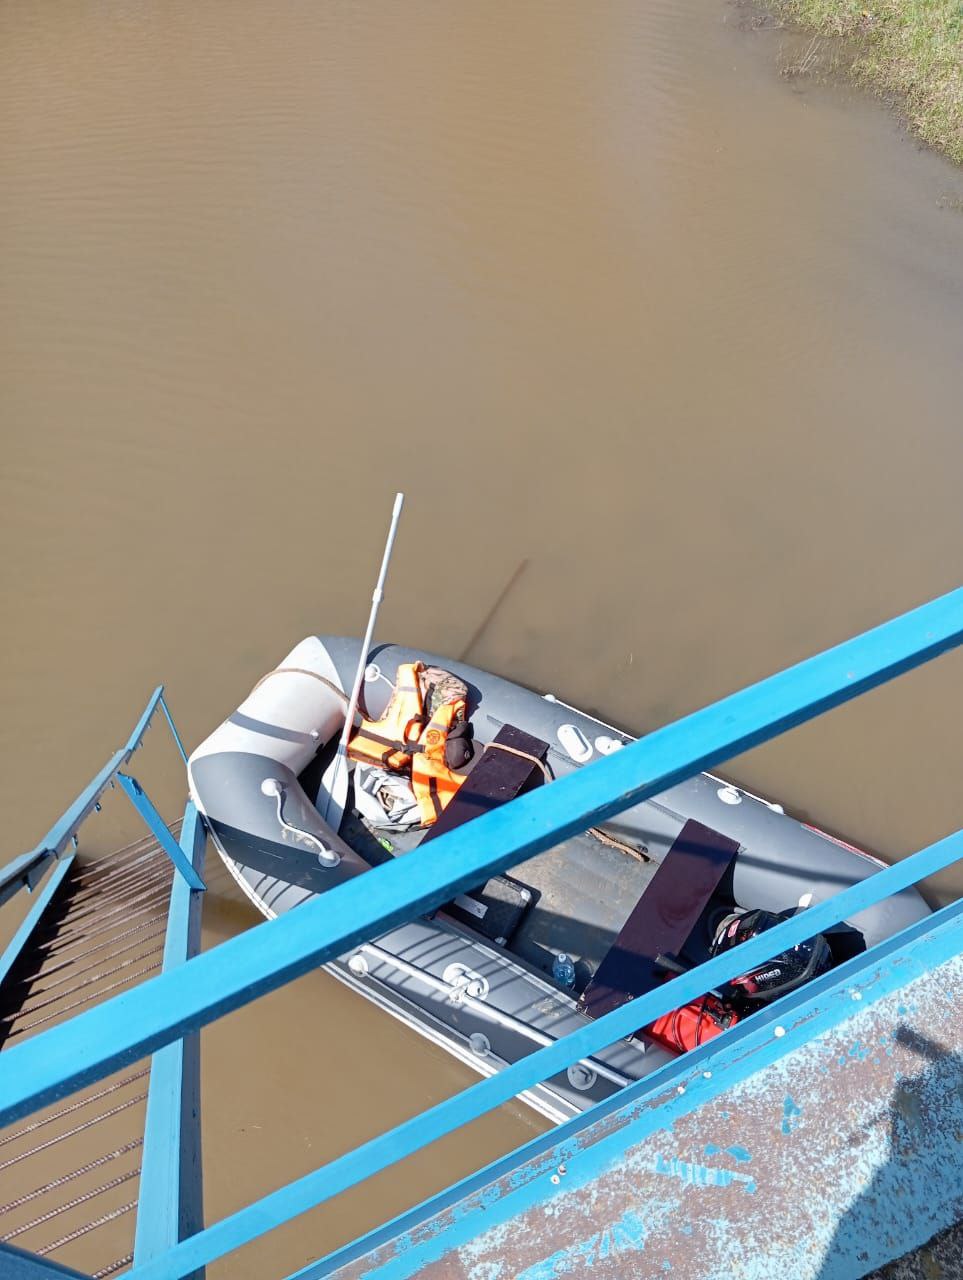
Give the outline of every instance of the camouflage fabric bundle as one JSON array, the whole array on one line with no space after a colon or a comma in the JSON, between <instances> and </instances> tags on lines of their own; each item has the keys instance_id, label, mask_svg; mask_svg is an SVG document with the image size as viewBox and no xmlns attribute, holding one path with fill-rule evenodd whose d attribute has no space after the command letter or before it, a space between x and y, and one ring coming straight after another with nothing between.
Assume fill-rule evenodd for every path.
<instances>
[{"instance_id":1,"label":"camouflage fabric bundle","mask_svg":"<svg viewBox=\"0 0 963 1280\"><path fill-rule=\"evenodd\" d=\"M419 673L419 679L426 718L430 718L441 705L463 698L466 702L468 692L466 683L450 672L438 667L427 666Z\"/></svg>"}]
</instances>

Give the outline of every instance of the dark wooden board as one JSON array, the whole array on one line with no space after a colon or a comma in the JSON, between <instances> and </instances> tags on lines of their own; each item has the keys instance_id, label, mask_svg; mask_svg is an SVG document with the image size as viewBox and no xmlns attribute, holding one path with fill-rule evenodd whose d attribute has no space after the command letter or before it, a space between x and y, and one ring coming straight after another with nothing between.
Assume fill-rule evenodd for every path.
<instances>
[{"instance_id":1,"label":"dark wooden board","mask_svg":"<svg viewBox=\"0 0 963 1280\"><path fill-rule=\"evenodd\" d=\"M581 1010L596 1019L663 983L666 974L654 963L658 955L677 957L738 850L738 843L694 821L687 822L661 863L578 1002Z\"/></svg>"},{"instance_id":2,"label":"dark wooden board","mask_svg":"<svg viewBox=\"0 0 963 1280\"><path fill-rule=\"evenodd\" d=\"M460 826L483 813L514 799L534 777L542 775L539 767L530 760L503 750L488 749L477 759L457 793L439 818L425 833L422 844ZM531 905L534 896L531 890L510 877L498 875L479 887L459 896L443 909L461 923L503 945L509 940ZM547 744L515 727L505 724L499 730L494 741L544 761L548 749Z\"/></svg>"},{"instance_id":3,"label":"dark wooden board","mask_svg":"<svg viewBox=\"0 0 963 1280\"><path fill-rule=\"evenodd\" d=\"M500 806L517 796L533 776L542 772L532 761L504 750L486 749L471 769L466 779L440 817L425 833L422 844L460 826L483 813ZM492 741L544 761L548 749L547 743L511 725L504 724Z\"/></svg>"}]
</instances>

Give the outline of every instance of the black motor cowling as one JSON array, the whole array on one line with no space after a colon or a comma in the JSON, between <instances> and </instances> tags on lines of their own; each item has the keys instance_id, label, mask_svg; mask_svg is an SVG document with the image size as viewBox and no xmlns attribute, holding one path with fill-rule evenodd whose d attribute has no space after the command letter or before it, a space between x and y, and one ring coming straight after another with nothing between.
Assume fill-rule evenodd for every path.
<instances>
[{"instance_id":1,"label":"black motor cowling","mask_svg":"<svg viewBox=\"0 0 963 1280\"><path fill-rule=\"evenodd\" d=\"M761 964L727 984L726 997L736 1002L756 1005L773 1000L799 987L832 967L833 955L825 935L817 934ZM709 953L714 956L726 951L792 917L798 909L794 908L780 913L759 909L732 912L726 915L715 929Z\"/></svg>"}]
</instances>

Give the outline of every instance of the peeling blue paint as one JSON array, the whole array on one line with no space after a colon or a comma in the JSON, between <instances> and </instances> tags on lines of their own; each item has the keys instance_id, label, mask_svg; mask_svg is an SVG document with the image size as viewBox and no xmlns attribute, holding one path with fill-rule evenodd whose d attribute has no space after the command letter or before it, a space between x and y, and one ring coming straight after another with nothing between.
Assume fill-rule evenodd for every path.
<instances>
[{"instance_id":1,"label":"peeling blue paint","mask_svg":"<svg viewBox=\"0 0 963 1280\"><path fill-rule=\"evenodd\" d=\"M747 1175L726 1169L688 1162L675 1157L667 1159L659 1153L650 1167L656 1173L677 1178L689 1186L709 1186L726 1187L734 1183L742 1183L747 1193L752 1194L756 1191L756 1182Z\"/></svg>"},{"instance_id":2,"label":"peeling blue paint","mask_svg":"<svg viewBox=\"0 0 963 1280\"><path fill-rule=\"evenodd\" d=\"M727 1154L732 1156L736 1160L740 1162L749 1162L752 1158L750 1153L744 1147L738 1146L730 1146L725 1148L721 1148L714 1144L710 1143L705 1146L704 1153L707 1156L712 1156L720 1154Z\"/></svg>"},{"instance_id":3,"label":"peeling blue paint","mask_svg":"<svg viewBox=\"0 0 963 1280\"><path fill-rule=\"evenodd\" d=\"M784 1135L789 1135L796 1126L799 1117L802 1113L802 1108L796 1104L792 1097L787 1095L784 1101L783 1108L783 1116L781 1130Z\"/></svg>"},{"instance_id":4,"label":"peeling blue paint","mask_svg":"<svg viewBox=\"0 0 963 1280\"><path fill-rule=\"evenodd\" d=\"M572 1273L584 1274L587 1268L623 1253L640 1252L644 1249L647 1235L646 1225L639 1214L633 1211L628 1211L610 1227L594 1234L574 1246L569 1246L534 1264L518 1274L517 1280L550 1280L554 1277Z\"/></svg>"}]
</instances>

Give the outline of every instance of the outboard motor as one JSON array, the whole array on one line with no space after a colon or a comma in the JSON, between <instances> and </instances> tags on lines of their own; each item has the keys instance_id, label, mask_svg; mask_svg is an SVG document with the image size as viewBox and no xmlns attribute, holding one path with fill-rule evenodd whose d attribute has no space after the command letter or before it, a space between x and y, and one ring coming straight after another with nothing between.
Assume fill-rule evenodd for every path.
<instances>
[{"instance_id":1,"label":"outboard motor","mask_svg":"<svg viewBox=\"0 0 963 1280\"><path fill-rule=\"evenodd\" d=\"M738 1005L755 1006L771 1001L799 987L832 967L833 959L829 943L823 934L817 934L772 958L726 984L726 998ZM758 909L736 911L726 914L716 927L709 955L716 956L794 916L797 907L779 913Z\"/></svg>"},{"instance_id":2,"label":"outboard motor","mask_svg":"<svg viewBox=\"0 0 963 1280\"><path fill-rule=\"evenodd\" d=\"M676 1053L684 1053L713 1038L763 1005L799 987L833 966L833 956L825 935L817 934L726 983L721 987L663 1016L643 1030L647 1038ZM718 955L794 916L798 907L779 913L759 909L726 911L714 929L709 956ZM687 966L661 955L657 960L668 973L684 972Z\"/></svg>"}]
</instances>

